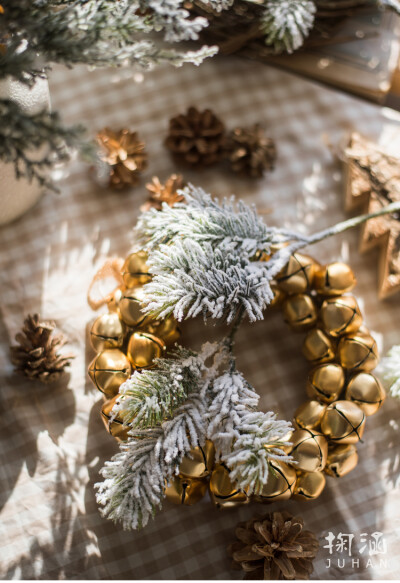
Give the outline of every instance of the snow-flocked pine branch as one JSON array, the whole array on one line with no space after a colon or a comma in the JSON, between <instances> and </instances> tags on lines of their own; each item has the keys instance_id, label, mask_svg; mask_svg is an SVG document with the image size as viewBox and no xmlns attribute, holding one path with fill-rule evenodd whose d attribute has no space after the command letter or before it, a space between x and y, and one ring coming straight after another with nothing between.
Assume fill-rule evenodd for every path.
<instances>
[{"instance_id":1,"label":"snow-flocked pine branch","mask_svg":"<svg viewBox=\"0 0 400 583\"><path fill-rule=\"evenodd\" d=\"M379 365L378 371L380 374L388 389L393 397L400 398L400 345L394 345L383 359Z\"/></svg>"},{"instance_id":2,"label":"snow-flocked pine branch","mask_svg":"<svg viewBox=\"0 0 400 583\"><path fill-rule=\"evenodd\" d=\"M209 390L211 402L207 408L207 417L209 421L207 435L214 442L217 458L221 459L229 468L232 481L249 494L258 494L268 479L269 473L269 462L273 459L278 459L285 462L291 462L292 458L281 449L283 445L288 445L289 433L294 430L290 423L282 420L277 420L275 414L271 412L265 413L257 411L259 396L245 379L242 374L235 370L225 372L212 383Z\"/></svg>"}]
</instances>

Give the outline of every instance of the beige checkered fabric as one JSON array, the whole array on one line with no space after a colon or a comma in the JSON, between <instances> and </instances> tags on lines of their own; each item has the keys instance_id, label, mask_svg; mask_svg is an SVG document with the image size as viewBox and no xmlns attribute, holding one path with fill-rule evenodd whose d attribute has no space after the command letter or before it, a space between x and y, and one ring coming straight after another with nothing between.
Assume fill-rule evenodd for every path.
<instances>
[{"instance_id":1,"label":"beige checkered fabric","mask_svg":"<svg viewBox=\"0 0 400 583\"><path fill-rule=\"evenodd\" d=\"M254 202L270 223L310 233L344 218L341 169L325 143L336 145L350 127L379 140L386 140L387 111L256 63L232 59L215 59L198 68L187 66L177 70L163 68L142 76L129 71L89 72L83 68L55 70L51 78L52 103L69 122L83 121L93 132L105 126L136 128L147 144L151 163L140 188L127 193L113 193L98 187L83 164L76 162L62 175L60 195L47 194L34 209L14 223L0 229L1 338L0 349L1 454L0 487L1 577L17 579L202 579L242 578L231 569L225 548L232 539L235 524L260 512L283 508L302 515L307 526L319 535L323 547L327 533L354 534L353 557L361 559L353 567L346 551L320 549L313 578L394 579L400 575L399 431L400 405L389 398L380 412L368 421L358 467L342 480L329 479L320 499L307 503L291 501L266 507L251 505L228 511L215 511L207 497L194 507L166 506L142 532L127 532L99 516L92 485L99 479L98 471L118 448L103 428L99 415L101 399L85 372L93 354L87 340L87 324L94 316L86 304L86 291L92 276L107 256L125 255L129 249L131 230L145 197L144 184L154 174L163 179L176 169L163 145L169 118L192 104L213 108L229 127L262 122L278 145L277 169L256 183L235 177L223 166L204 172L185 172L186 178L219 196L235 193L248 202ZM307 364L300 353L301 337L286 329L280 313L268 313L264 321L241 329L237 343L238 365L262 396L261 406L288 420L304 398ZM36 311L58 323L76 355L68 382L52 388L40 388L13 374L7 347L27 313ZM377 300L377 255L358 256L356 231L316 246L311 252L320 262L343 259L351 264L359 278L356 293L370 326L384 350L400 342L398 297L382 303ZM183 326L185 342L193 346L222 333L222 329L190 321ZM388 553L369 557L361 552L361 534L384 533ZM344 568L336 562L347 557Z\"/></svg>"}]
</instances>

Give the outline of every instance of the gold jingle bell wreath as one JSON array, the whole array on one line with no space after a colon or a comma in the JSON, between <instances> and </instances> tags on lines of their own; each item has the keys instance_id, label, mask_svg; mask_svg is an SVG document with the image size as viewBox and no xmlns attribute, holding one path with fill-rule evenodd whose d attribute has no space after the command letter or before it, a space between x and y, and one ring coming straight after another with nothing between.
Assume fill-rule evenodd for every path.
<instances>
[{"instance_id":1,"label":"gold jingle bell wreath","mask_svg":"<svg viewBox=\"0 0 400 583\"><path fill-rule=\"evenodd\" d=\"M353 271L345 263L333 263L323 266L307 255L295 253L275 280L273 305L282 310L285 321L293 331L304 333L303 354L312 367L305 384L308 398L296 411L293 418L295 429L288 439L292 445L285 448L295 463L291 465L278 460L271 462L271 474L261 493L253 498L260 503L291 498L308 500L317 498L325 487L325 476L343 477L356 467L358 459L356 445L362 438L367 416L376 413L384 401L385 393L380 381L371 373L378 361L376 342L364 325L356 298L349 293L357 283ZM120 414L112 415L113 408L119 397L119 388L130 376L133 370L144 370L155 366L155 360L163 355L180 337L177 321L172 317L159 321L146 316L142 309L143 285L150 281L145 252L141 251L127 256L119 275L123 284L108 297L109 312L96 317L90 331L91 345L98 353L89 366L89 374L96 388L103 393L105 399L101 413L107 431L119 441L127 440L129 430ZM215 450L212 442L208 439L204 446L195 446L181 462L179 473L166 487L166 498L176 504L192 505L202 499L208 488L214 504L221 509L248 503L252 497L232 483L227 466L215 462Z\"/></svg>"}]
</instances>

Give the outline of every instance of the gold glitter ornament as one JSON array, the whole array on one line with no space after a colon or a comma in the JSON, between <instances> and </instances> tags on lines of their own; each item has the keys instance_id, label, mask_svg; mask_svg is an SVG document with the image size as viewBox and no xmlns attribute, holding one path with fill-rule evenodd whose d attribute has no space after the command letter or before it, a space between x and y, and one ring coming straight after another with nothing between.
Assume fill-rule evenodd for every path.
<instances>
[{"instance_id":1,"label":"gold glitter ornament","mask_svg":"<svg viewBox=\"0 0 400 583\"><path fill-rule=\"evenodd\" d=\"M385 391L379 380L373 375L362 371L351 378L347 386L345 394L345 398L357 404L367 416L372 415L378 411L385 399Z\"/></svg>"},{"instance_id":2,"label":"gold glitter ornament","mask_svg":"<svg viewBox=\"0 0 400 583\"><path fill-rule=\"evenodd\" d=\"M297 429L293 434L291 438L292 446L291 454L295 462L298 462L295 465L296 470L300 470L312 472L324 470L323 469L326 463L328 448L328 444L326 438L322 434L306 429Z\"/></svg>"},{"instance_id":3,"label":"gold glitter ornament","mask_svg":"<svg viewBox=\"0 0 400 583\"><path fill-rule=\"evenodd\" d=\"M209 485L211 499L217 508L227 508L234 507L248 503L250 499L244 491L236 487L231 481L229 471L223 464L217 464L212 472Z\"/></svg>"},{"instance_id":4,"label":"gold glitter ornament","mask_svg":"<svg viewBox=\"0 0 400 583\"><path fill-rule=\"evenodd\" d=\"M122 276L125 287L129 289L138 286L146 284L150 281L152 276L148 272L148 267L146 263L148 257L146 252L142 251L131 253L126 259L122 268Z\"/></svg>"},{"instance_id":5,"label":"gold glitter ornament","mask_svg":"<svg viewBox=\"0 0 400 583\"><path fill-rule=\"evenodd\" d=\"M312 399L316 398L321 401L328 404L338 399L344 387L345 381L345 374L343 369L340 365L333 363L327 363L318 366L310 371L307 382L306 390L308 396Z\"/></svg>"},{"instance_id":6,"label":"gold glitter ornament","mask_svg":"<svg viewBox=\"0 0 400 583\"><path fill-rule=\"evenodd\" d=\"M117 394L111 399L105 401L102 407L101 413L101 417L106 428L109 433L119 441L125 441L128 437L128 433L131 428L123 424L123 420L119 412L111 421L112 415L112 410L118 399L121 399L121 395Z\"/></svg>"},{"instance_id":7,"label":"gold glitter ornament","mask_svg":"<svg viewBox=\"0 0 400 583\"><path fill-rule=\"evenodd\" d=\"M297 478L293 493L293 499L312 500L318 498L323 491L326 483L326 479L324 473L319 471L315 472L306 472L302 471L297 473Z\"/></svg>"},{"instance_id":8,"label":"gold glitter ornament","mask_svg":"<svg viewBox=\"0 0 400 583\"><path fill-rule=\"evenodd\" d=\"M339 343L338 351L340 362L345 369L353 371L363 370L368 372L374 369L378 363L378 352L376 343L374 339L370 334L361 331L342 338Z\"/></svg>"},{"instance_id":9,"label":"gold glitter ornament","mask_svg":"<svg viewBox=\"0 0 400 583\"><path fill-rule=\"evenodd\" d=\"M319 428L322 417L326 409L327 405L322 403L317 400L310 400L304 402L296 411L294 415L294 422L296 427L300 429L305 429L314 430Z\"/></svg>"},{"instance_id":10,"label":"gold glitter ornament","mask_svg":"<svg viewBox=\"0 0 400 583\"><path fill-rule=\"evenodd\" d=\"M263 487L261 493L254 497L257 502L271 502L279 500L286 500L290 498L292 494L296 480L296 472L293 467L283 462L276 460L272 460L269 465L270 466L270 470L267 483Z\"/></svg>"},{"instance_id":11,"label":"gold glitter ornament","mask_svg":"<svg viewBox=\"0 0 400 583\"><path fill-rule=\"evenodd\" d=\"M204 446L198 446L191 449L189 453L183 458L179 468L179 474L184 477L193 478L203 478L209 475L213 469L215 457L215 449L214 445L210 440L206 440Z\"/></svg>"},{"instance_id":12,"label":"gold glitter ornament","mask_svg":"<svg viewBox=\"0 0 400 583\"><path fill-rule=\"evenodd\" d=\"M362 324L362 318L358 304L354 296L339 296L341 297L330 298L324 301L321 307L320 314L323 328L330 336L337 337L347 334L356 332Z\"/></svg>"},{"instance_id":13,"label":"gold glitter ornament","mask_svg":"<svg viewBox=\"0 0 400 583\"><path fill-rule=\"evenodd\" d=\"M130 377L131 373L131 364L123 352L117 349L108 349L99 353L92 361L89 366L89 376L96 387L108 397L114 397L118 392L120 385Z\"/></svg>"},{"instance_id":14,"label":"gold glitter ornament","mask_svg":"<svg viewBox=\"0 0 400 583\"><path fill-rule=\"evenodd\" d=\"M204 496L207 490L207 481L198 479L195 479L178 476L171 479L169 484L166 485L165 492L167 500L174 504L183 505L193 505L200 501Z\"/></svg>"},{"instance_id":15,"label":"gold glitter ornament","mask_svg":"<svg viewBox=\"0 0 400 583\"><path fill-rule=\"evenodd\" d=\"M319 265L312 257L298 253L294 253L290 258L287 264L276 278L276 283L280 289L289 294L294 294L303 293L311 289L314 278L314 276Z\"/></svg>"},{"instance_id":16,"label":"gold glitter ornament","mask_svg":"<svg viewBox=\"0 0 400 583\"><path fill-rule=\"evenodd\" d=\"M103 314L96 318L90 330L90 339L92 347L98 352L106 349L122 347L124 336L123 326L116 311L111 313Z\"/></svg>"},{"instance_id":17,"label":"gold glitter ornament","mask_svg":"<svg viewBox=\"0 0 400 583\"><path fill-rule=\"evenodd\" d=\"M329 405L321 421L321 429L324 435L331 441L338 443L348 444L357 443L362 437L365 426L365 413L355 404L350 401L340 400Z\"/></svg>"},{"instance_id":18,"label":"gold glitter ornament","mask_svg":"<svg viewBox=\"0 0 400 583\"><path fill-rule=\"evenodd\" d=\"M138 327L144 324L148 317L143 311L143 302L145 294L141 287L135 287L123 291L118 304L120 316L124 323L131 327Z\"/></svg>"},{"instance_id":19,"label":"gold glitter ornament","mask_svg":"<svg viewBox=\"0 0 400 583\"><path fill-rule=\"evenodd\" d=\"M160 358L165 350L165 346L162 340L151 334L144 332L134 332L131 336L128 343L127 354L129 360L135 368L139 369L146 368L150 368L154 366L154 361L156 358Z\"/></svg>"},{"instance_id":20,"label":"gold glitter ornament","mask_svg":"<svg viewBox=\"0 0 400 583\"><path fill-rule=\"evenodd\" d=\"M355 468L358 462L358 455L356 446L352 444L348 445L342 445L330 446L328 452L328 456L326 465L323 471L330 476L339 478L344 476Z\"/></svg>"},{"instance_id":21,"label":"gold glitter ornament","mask_svg":"<svg viewBox=\"0 0 400 583\"><path fill-rule=\"evenodd\" d=\"M295 331L302 331L307 330L314 326L317 320L317 314L315 305L310 295L304 294L296 294L288 297L283 303L283 313L285 322Z\"/></svg>"},{"instance_id":22,"label":"gold glitter ornament","mask_svg":"<svg viewBox=\"0 0 400 583\"><path fill-rule=\"evenodd\" d=\"M353 289L356 284L356 279L353 271L347 264L340 262L335 262L324 266L316 270L314 281L314 288L318 294L325 296L339 296Z\"/></svg>"},{"instance_id":23,"label":"gold glitter ornament","mask_svg":"<svg viewBox=\"0 0 400 583\"><path fill-rule=\"evenodd\" d=\"M321 330L317 328L315 328L309 331L303 343L302 351L308 361L314 364L318 364L332 361L335 357L334 346L331 339Z\"/></svg>"}]
</instances>

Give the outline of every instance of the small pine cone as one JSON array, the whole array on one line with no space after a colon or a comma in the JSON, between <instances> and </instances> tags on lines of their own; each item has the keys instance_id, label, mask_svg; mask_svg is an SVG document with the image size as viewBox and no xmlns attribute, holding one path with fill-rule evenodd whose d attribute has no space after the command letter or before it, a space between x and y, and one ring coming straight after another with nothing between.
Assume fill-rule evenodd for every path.
<instances>
[{"instance_id":1,"label":"small pine cone","mask_svg":"<svg viewBox=\"0 0 400 583\"><path fill-rule=\"evenodd\" d=\"M190 107L185 114L181 114L171 119L169 126L169 133L165 142L166 146L170 150L177 161L185 163L190 166L209 166L215 164L222 158L223 151L225 127L222 121L209 109L200 112L194 107Z\"/></svg>"},{"instance_id":2,"label":"small pine cone","mask_svg":"<svg viewBox=\"0 0 400 583\"><path fill-rule=\"evenodd\" d=\"M148 158L144 142L142 142L136 132L131 132L127 129L123 129L116 132L106 128L98 133L97 140L102 150L101 158L110 167L109 186L114 189L119 190L132 186L136 186L139 182L141 172L147 168Z\"/></svg>"},{"instance_id":3,"label":"small pine cone","mask_svg":"<svg viewBox=\"0 0 400 583\"><path fill-rule=\"evenodd\" d=\"M285 580L302 579L308 579L313 570L312 562L315 557L319 547L318 540L312 532L303 529L303 520L299 517L294 517L286 512L274 512L238 525L235 532L238 541L229 546L228 551L233 560L233 568L245 571L245 579Z\"/></svg>"},{"instance_id":4,"label":"small pine cone","mask_svg":"<svg viewBox=\"0 0 400 583\"><path fill-rule=\"evenodd\" d=\"M61 334L57 335L53 334L55 328L55 324L51 322L40 322L39 314L28 315L24 322L23 330L14 337L20 345L10 347L11 357L11 361L14 365L16 370L21 372L30 379L37 379L44 383L50 383L57 380L63 373L65 368L70 365L73 355L61 355L58 351L67 341Z\"/></svg>"},{"instance_id":5,"label":"small pine cone","mask_svg":"<svg viewBox=\"0 0 400 583\"><path fill-rule=\"evenodd\" d=\"M163 201L172 207L176 203L184 201L185 197L177 192L186 186L182 176L183 175L172 174L163 185L157 177L153 177L151 183L146 184L146 187L149 192L149 200L139 208L142 211L148 211L151 207L161 211Z\"/></svg>"},{"instance_id":6,"label":"small pine cone","mask_svg":"<svg viewBox=\"0 0 400 583\"><path fill-rule=\"evenodd\" d=\"M273 140L267 137L261 127L256 124L249 128L235 128L229 135L226 141L226 150L232 169L238 174L255 178L261 178L265 171L269 171L273 169L276 158L276 148Z\"/></svg>"}]
</instances>

